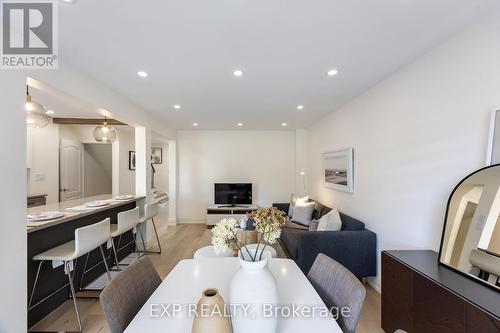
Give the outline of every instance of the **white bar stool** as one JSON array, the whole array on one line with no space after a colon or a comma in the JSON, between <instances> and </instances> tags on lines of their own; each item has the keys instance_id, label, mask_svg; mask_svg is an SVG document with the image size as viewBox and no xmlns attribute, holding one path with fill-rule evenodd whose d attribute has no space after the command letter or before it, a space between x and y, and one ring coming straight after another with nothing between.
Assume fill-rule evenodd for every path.
<instances>
[{"instance_id":1,"label":"white bar stool","mask_svg":"<svg viewBox=\"0 0 500 333\"><path fill-rule=\"evenodd\" d=\"M32 259L36 261L40 261L36 275L28 306L28 310L32 309L67 286L67 284L32 306L31 305L42 265L46 261L63 261L67 273L72 297L75 309L80 333L82 330L82 325L79 312L73 280L74 274L71 273L71 262L81 256L99 248L105 265L108 278L111 282L111 277L102 246L103 244L107 242L110 236L110 219L106 218L105 220L91 225L75 229L75 239L34 256Z\"/></svg>"},{"instance_id":2,"label":"white bar stool","mask_svg":"<svg viewBox=\"0 0 500 333\"><path fill-rule=\"evenodd\" d=\"M133 231L132 233L134 240L120 248L121 236L125 233L129 231L134 229L139 223L139 207L126 211L121 212L117 214L117 224L111 224L110 228L111 242L113 252L114 256L114 260L118 271L121 271L117 253L129 245L133 242L135 243L135 237ZM118 243L118 251L114 244L114 238L120 236Z\"/></svg>"},{"instance_id":3,"label":"white bar stool","mask_svg":"<svg viewBox=\"0 0 500 333\"><path fill-rule=\"evenodd\" d=\"M141 230L139 227L139 233L142 241L143 247L143 253L150 253L161 254L161 246L156 226L154 218L158 213L159 211L159 204L156 202L151 202L153 203L149 203L144 206L144 216L140 217L139 224L145 223L146 224L148 220L151 220L152 222L156 238L157 239L158 251L150 251L146 250L146 248L144 238Z\"/></svg>"}]
</instances>

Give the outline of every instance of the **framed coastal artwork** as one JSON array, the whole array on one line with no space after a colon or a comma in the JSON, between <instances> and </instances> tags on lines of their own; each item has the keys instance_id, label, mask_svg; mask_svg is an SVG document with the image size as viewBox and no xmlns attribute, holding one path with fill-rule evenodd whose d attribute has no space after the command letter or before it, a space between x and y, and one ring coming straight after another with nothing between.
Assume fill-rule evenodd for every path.
<instances>
[{"instance_id":1,"label":"framed coastal artwork","mask_svg":"<svg viewBox=\"0 0 500 333\"><path fill-rule=\"evenodd\" d=\"M322 158L322 170L323 182L324 186L331 189L350 193L354 193L353 164L353 148L344 149L323 153Z\"/></svg>"}]
</instances>

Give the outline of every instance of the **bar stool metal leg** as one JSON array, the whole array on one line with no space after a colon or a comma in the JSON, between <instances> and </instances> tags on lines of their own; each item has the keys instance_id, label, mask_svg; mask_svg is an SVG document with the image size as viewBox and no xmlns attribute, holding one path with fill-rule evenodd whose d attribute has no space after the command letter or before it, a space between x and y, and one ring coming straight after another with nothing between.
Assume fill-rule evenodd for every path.
<instances>
[{"instance_id":1,"label":"bar stool metal leg","mask_svg":"<svg viewBox=\"0 0 500 333\"><path fill-rule=\"evenodd\" d=\"M67 272L70 288L73 301L76 313L78 325L79 327L79 332L82 332L82 325L78 306L77 301L75 290L73 283L73 277L70 270L70 264L69 266L70 261L65 261L65 265Z\"/></svg>"},{"instance_id":2,"label":"bar stool metal leg","mask_svg":"<svg viewBox=\"0 0 500 333\"><path fill-rule=\"evenodd\" d=\"M141 230L139 226L138 225L138 230L140 235L143 246L143 251L139 251L147 254L151 254L152 253L157 254L161 254L161 247L159 238L155 222L153 218L151 218L158 246L159 250L157 251L155 251L147 250L145 244L143 235ZM147 220L146 222L142 222L146 225L147 224Z\"/></svg>"},{"instance_id":3,"label":"bar stool metal leg","mask_svg":"<svg viewBox=\"0 0 500 333\"><path fill-rule=\"evenodd\" d=\"M137 228L139 232L143 246L143 250L142 252L146 253L147 251L145 244L144 238L141 230L140 225L138 225Z\"/></svg>"},{"instance_id":4,"label":"bar stool metal leg","mask_svg":"<svg viewBox=\"0 0 500 333\"><path fill-rule=\"evenodd\" d=\"M103 250L102 245L100 245L99 248L102 256L106 271L108 278L108 279L110 282L112 278L111 276L107 262L106 257Z\"/></svg>"},{"instance_id":5,"label":"bar stool metal leg","mask_svg":"<svg viewBox=\"0 0 500 333\"><path fill-rule=\"evenodd\" d=\"M41 262L40 260L35 278L34 284L31 292L29 301L28 306L28 310L31 309L31 306L35 290L37 284L41 269L42 265L44 262L44 260L42 260Z\"/></svg>"},{"instance_id":6,"label":"bar stool metal leg","mask_svg":"<svg viewBox=\"0 0 500 333\"><path fill-rule=\"evenodd\" d=\"M161 254L161 246L157 230L156 225L154 218L151 218L154 230L156 237L159 250L159 251L156 253Z\"/></svg>"},{"instance_id":7,"label":"bar stool metal leg","mask_svg":"<svg viewBox=\"0 0 500 333\"><path fill-rule=\"evenodd\" d=\"M112 250L114 255L114 259L117 269L117 271L121 271L121 270L118 259L116 248L114 244L114 240L112 240Z\"/></svg>"}]
</instances>

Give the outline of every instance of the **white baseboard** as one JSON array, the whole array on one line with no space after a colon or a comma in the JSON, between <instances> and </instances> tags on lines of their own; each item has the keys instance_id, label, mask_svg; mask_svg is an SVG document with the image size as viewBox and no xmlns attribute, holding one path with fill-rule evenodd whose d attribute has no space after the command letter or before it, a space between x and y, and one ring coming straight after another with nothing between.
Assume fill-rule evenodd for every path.
<instances>
[{"instance_id":1,"label":"white baseboard","mask_svg":"<svg viewBox=\"0 0 500 333\"><path fill-rule=\"evenodd\" d=\"M378 282L376 278L367 278L367 283L380 294L381 294L381 287Z\"/></svg>"},{"instance_id":2,"label":"white baseboard","mask_svg":"<svg viewBox=\"0 0 500 333\"><path fill-rule=\"evenodd\" d=\"M180 224L206 224L206 219L201 220L191 219L178 218L177 221Z\"/></svg>"}]
</instances>

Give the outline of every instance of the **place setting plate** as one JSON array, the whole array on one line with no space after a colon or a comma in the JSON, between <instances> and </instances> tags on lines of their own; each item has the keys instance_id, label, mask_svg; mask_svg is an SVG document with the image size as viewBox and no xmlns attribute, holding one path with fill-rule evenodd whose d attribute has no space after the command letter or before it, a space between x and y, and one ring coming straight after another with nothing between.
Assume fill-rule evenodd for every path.
<instances>
[{"instance_id":1,"label":"place setting plate","mask_svg":"<svg viewBox=\"0 0 500 333\"><path fill-rule=\"evenodd\" d=\"M29 222L39 222L52 220L64 217L64 212L53 211L51 212L43 212L36 214L29 214L28 213L27 218Z\"/></svg>"},{"instance_id":2,"label":"place setting plate","mask_svg":"<svg viewBox=\"0 0 500 333\"><path fill-rule=\"evenodd\" d=\"M108 200L93 200L95 201L86 202L84 206L92 208L96 208L103 207L110 205L110 204Z\"/></svg>"},{"instance_id":3,"label":"place setting plate","mask_svg":"<svg viewBox=\"0 0 500 333\"><path fill-rule=\"evenodd\" d=\"M119 201L124 201L133 199L135 197L132 195L120 195L116 196L112 199Z\"/></svg>"}]
</instances>

